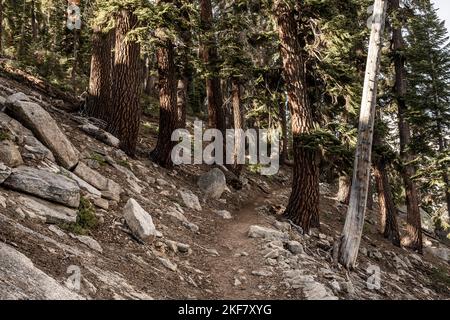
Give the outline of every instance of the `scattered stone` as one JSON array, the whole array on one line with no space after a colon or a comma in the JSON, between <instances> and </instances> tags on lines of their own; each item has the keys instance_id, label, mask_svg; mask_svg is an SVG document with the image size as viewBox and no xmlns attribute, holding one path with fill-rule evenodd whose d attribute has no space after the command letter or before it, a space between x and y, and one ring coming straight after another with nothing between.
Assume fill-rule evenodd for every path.
<instances>
[{"instance_id":1,"label":"scattered stone","mask_svg":"<svg viewBox=\"0 0 450 320\"><path fill-rule=\"evenodd\" d=\"M214 199L219 199L225 190L226 186L226 178L223 172L219 168L215 168L200 176L198 182L199 187L205 194L207 196Z\"/></svg>"},{"instance_id":2,"label":"scattered stone","mask_svg":"<svg viewBox=\"0 0 450 320\"><path fill-rule=\"evenodd\" d=\"M177 265L173 264L172 262L167 259L160 257L158 259L163 265L163 266L172 271L175 272L177 271Z\"/></svg>"},{"instance_id":3,"label":"scattered stone","mask_svg":"<svg viewBox=\"0 0 450 320\"><path fill-rule=\"evenodd\" d=\"M291 253L296 254L302 254L304 253L304 249L302 245L297 241L289 241L287 244L288 249Z\"/></svg>"},{"instance_id":4,"label":"scattered stone","mask_svg":"<svg viewBox=\"0 0 450 320\"><path fill-rule=\"evenodd\" d=\"M0 163L0 184L1 184L10 176L12 172L11 168L10 168L6 166L2 163Z\"/></svg>"},{"instance_id":5,"label":"scattered stone","mask_svg":"<svg viewBox=\"0 0 450 320\"><path fill-rule=\"evenodd\" d=\"M120 202L120 195L122 192L122 188L117 183L112 180L105 177L98 172L92 169L82 162L80 162L75 169L74 172L75 175L87 182L99 190L104 198Z\"/></svg>"},{"instance_id":6,"label":"scattered stone","mask_svg":"<svg viewBox=\"0 0 450 320\"><path fill-rule=\"evenodd\" d=\"M55 225L50 225L48 228L49 230L55 234L60 237L62 237L62 238L67 236L65 232L60 229L60 228Z\"/></svg>"},{"instance_id":7,"label":"scattered stone","mask_svg":"<svg viewBox=\"0 0 450 320\"><path fill-rule=\"evenodd\" d=\"M108 210L109 208L109 204L108 200L101 198L93 198L92 201L95 206L105 210Z\"/></svg>"},{"instance_id":8,"label":"scattered stone","mask_svg":"<svg viewBox=\"0 0 450 320\"><path fill-rule=\"evenodd\" d=\"M372 258L378 259L378 260L382 259L383 255L382 257L381 251L380 253L379 251L375 249L370 251L369 250L368 256Z\"/></svg>"},{"instance_id":9,"label":"scattered stone","mask_svg":"<svg viewBox=\"0 0 450 320\"><path fill-rule=\"evenodd\" d=\"M237 278L235 278L234 281L234 286L237 287L242 285L242 282Z\"/></svg>"},{"instance_id":10,"label":"scattered stone","mask_svg":"<svg viewBox=\"0 0 450 320\"><path fill-rule=\"evenodd\" d=\"M279 230L283 232L289 232L291 229L291 225L287 222L282 222L275 220L273 225Z\"/></svg>"},{"instance_id":11,"label":"scattered stone","mask_svg":"<svg viewBox=\"0 0 450 320\"><path fill-rule=\"evenodd\" d=\"M252 275L258 276L261 277L270 277L274 274L272 272L266 269L262 269L258 270L252 271Z\"/></svg>"},{"instance_id":12,"label":"scattered stone","mask_svg":"<svg viewBox=\"0 0 450 320\"><path fill-rule=\"evenodd\" d=\"M8 140L5 140L0 142L0 162L2 162L6 165L10 167L16 167L23 164L23 160L21 156L20 152L18 148L13 142Z\"/></svg>"},{"instance_id":13,"label":"scattered stone","mask_svg":"<svg viewBox=\"0 0 450 320\"><path fill-rule=\"evenodd\" d=\"M4 243L0 242L0 300L78 300L83 298L61 285L54 279L36 267L29 258Z\"/></svg>"},{"instance_id":14,"label":"scattered stone","mask_svg":"<svg viewBox=\"0 0 450 320\"><path fill-rule=\"evenodd\" d=\"M83 131L89 135L93 136L96 139L108 145L113 147L118 148L120 144L120 140L108 132L99 128L96 126L92 124L88 124L84 125L81 125L79 128Z\"/></svg>"},{"instance_id":15,"label":"scattered stone","mask_svg":"<svg viewBox=\"0 0 450 320\"><path fill-rule=\"evenodd\" d=\"M257 225L253 225L249 227L248 236L251 238L275 239L286 240L290 237L288 235L279 231L273 229L262 227Z\"/></svg>"},{"instance_id":16,"label":"scattered stone","mask_svg":"<svg viewBox=\"0 0 450 320\"><path fill-rule=\"evenodd\" d=\"M103 194L96 188L73 173L61 167L61 172L64 176L65 175L75 181L81 189L85 191L93 198L100 198Z\"/></svg>"},{"instance_id":17,"label":"scattered stone","mask_svg":"<svg viewBox=\"0 0 450 320\"><path fill-rule=\"evenodd\" d=\"M215 213L222 218L228 220L232 219L232 215L229 211L225 210L215 210Z\"/></svg>"},{"instance_id":18,"label":"scattered stone","mask_svg":"<svg viewBox=\"0 0 450 320\"><path fill-rule=\"evenodd\" d=\"M450 262L450 249L443 247L428 247L424 248L424 250L425 252L430 254L444 261L449 262Z\"/></svg>"},{"instance_id":19,"label":"scattered stone","mask_svg":"<svg viewBox=\"0 0 450 320\"><path fill-rule=\"evenodd\" d=\"M161 186L168 186L170 185L166 180L159 178L157 180L156 178L156 183Z\"/></svg>"},{"instance_id":20,"label":"scattered stone","mask_svg":"<svg viewBox=\"0 0 450 320\"><path fill-rule=\"evenodd\" d=\"M355 289L351 281L347 281L340 284L341 287L343 291L351 295L355 294Z\"/></svg>"},{"instance_id":21,"label":"scattered stone","mask_svg":"<svg viewBox=\"0 0 450 320\"><path fill-rule=\"evenodd\" d=\"M127 224L130 228L134 235L143 240L147 239L151 236L156 236L156 229L153 223L152 217L133 199L129 199L123 210L125 220Z\"/></svg>"},{"instance_id":22,"label":"scattered stone","mask_svg":"<svg viewBox=\"0 0 450 320\"><path fill-rule=\"evenodd\" d=\"M330 286L332 287L333 292L338 293L342 290L341 289L339 282L335 280L334 280L330 282Z\"/></svg>"},{"instance_id":23,"label":"scattered stone","mask_svg":"<svg viewBox=\"0 0 450 320\"><path fill-rule=\"evenodd\" d=\"M7 100L7 108L14 118L21 122L33 132L39 140L51 150L60 164L67 169L72 169L78 162L78 152L58 126L55 120L51 117L49 113L36 103L30 102L23 97L19 97L9 97Z\"/></svg>"},{"instance_id":24,"label":"scattered stone","mask_svg":"<svg viewBox=\"0 0 450 320\"><path fill-rule=\"evenodd\" d=\"M215 249L209 249L205 250L208 251L206 252L214 256L220 256L219 252Z\"/></svg>"},{"instance_id":25,"label":"scattered stone","mask_svg":"<svg viewBox=\"0 0 450 320\"><path fill-rule=\"evenodd\" d=\"M37 217L44 221L48 223L75 223L77 218L77 210L36 198L29 196L20 196L17 200L18 204L20 204L23 210L31 217Z\"/></svg>"},{"instance_id":26,"label":"scattered stone","mask_svg":"<svg viewBox=\"0 0 450 320\"><path fill-rule=\"evenodd\" d=\"M76 182L62 175L24 166L14 169L10 176L3 182L3 185L14 190L27 193L44 199L52 201L71 207L78 208L80 201L80 189L76 183Z\"/></svg>"},{"instance_id":27,"label":"scattered stone","mask_svg":"<svg viewBox=\"0 0 450 320\"><path fill-rule=\"evenodd\" d=\"M184 191L179 191L180 194L184 203L188 208L193 209L199 211L203 210L202 209L198 198L192 191L188 190L182 190Z\"/></svg>"},{"instance_id":28,"label":"scattered stone","mask_svg":"<svg viewBox=\"0 0 450 320\"><path fill-rule=\"evenodd\" d=\"M100 253L104 252L103 251L103 250L99 243L94 239L88 236L80 235L71 235L71 236L87 246L92 249Z\"/></svg>"}]
</instances>

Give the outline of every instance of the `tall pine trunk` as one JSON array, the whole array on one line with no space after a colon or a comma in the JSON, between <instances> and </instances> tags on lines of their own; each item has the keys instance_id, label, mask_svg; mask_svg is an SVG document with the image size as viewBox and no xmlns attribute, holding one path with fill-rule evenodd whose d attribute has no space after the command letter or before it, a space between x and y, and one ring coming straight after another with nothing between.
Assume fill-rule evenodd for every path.
<instances>
[{"instance_id":1,"label":"tall pine trunk","mask_svg":"<svg viewBox=\"0 0 450 320\"><path fill-rule=\"evenodd\" d=\"M3 0L0 0L0 57L2 56L3 52Z\"/></svg>"},{"instance_id":2,"label":"tall pine trunk","mask_svg":"<svg viewBox=\"0 0 450 320\"><path fill-rule=\"evenodd\" d=\"M287 161L289 160L288 157L288 138L287 121L286 106L284 103L280 103L279 106L279 112L281 131L282 137L281 142L281 146L280 163L283 164Z\"/></svg>"},{"instance_id":3,"label":"tall pine trunk","mask_svg":"<svg viewBox=\"0 0 450 320\"><path fill-rule=\"evenodd\" d=\"M356 149L353 176L349 206L339 249L339 260L342 265L349 269L354 267L356 262L363 230L370 178L371 157L375 114L378 83L378 76L381 58L382 38L384 29L387 5L387 0L375 0L374 9L374 18L371 31L363 92L360 115L358 134L358 140Z\"/></svg>"},{"instance_id":4,"label":"tall pine trunk","mask_svg":"<svg viewBox=\"0 0 450 320\"><path fill-rule=\"evenodd\" d=\"M138 24L138 18L128 9L122 9L117 13L116 22L115 45L115 55L113 71L113 79L111 111L111 116L107 130L118 137L121 142L121 147L128 155L135 155L140 124L140 120L142 111L140 106L141 86L141 80L142 74L140 58L140 44L125 37L132 30L136 28Z\"/></svg>"},{"instance_id":5,"label":"tall pine trunk","mask_svg":"<svg viewBox=\"0 0 450 320\"><path fill-rule=\"evenodd\" d=\"M393 26L392 36L394 56L395 80L394 95L397 103L398 111L398 120L400 144L400 155L403 166L401 172L404 183L406 194L407 216L407 235L402 240L402 244L421 253L423 249L422 236L422 231L418 192L415 184L411 179L415 174L416 171L414 165L410 164L414 157L409 148L411 141L411 132L407 117L408 111L405 98L407 93L406 74L404 50L404 44L402 32L402 25L398 16ZM400 0L391 0L391 9L397 13L400 9Z\"/></svg>"},{"instance_id":6,"label":"tall pine trunk","mask_svg":"<svg viewBox=\"0 0 450 320\"><path fill-rule=\"evenodd\" d=\"M112 49L114 37L114 32L103 33L100 27L96 26L94 29L92 37L92 47L91 66L89 86L89 94L87 102L86 112L88 116L100 119L108 123L108 117L110 109L112 92L112 66L114 57Z\"/></svg>"},{"instance_id":7,"label":"tall pine trunk","mask_svg":"<svg viewBox=\"0 0 450 320\"><path fill-rule=\"evenodd\" d=\"M314 128L312 111L307 96L307 91L305 77L305 66L302 49L298 38L299 34L296 17L297 13L283 0L276 0L275 5L275 13L278 26L278 32L281 43L281 56L283 60L284 77L287 88L292 121L292 131L294 142L293 146L294 160L292 193L284 215L295 223L303 228L304 232L309 232L312 225L317 226L319 222L319 171L316 151L304 147L304 137L311 133Z\"/></svg>"},{"instance_id":8,"label":"tall pine trunk","mask_svg":"<svg viewBox=\"0 0 450 320\"><path fill-rule=\"evenodd\" d=\"M226 123L220 79L218 76L218 58L217 47L213 27L213 17L211 0L200 0L200 7L201 27L205 38L202 42L200 51L203 62L207 69L206 89L208 105L208 126L212 128L216 128L225 133L226 127Z\"/></svg>"},{"instance_id":9,"label":"tall pine trunk","mask_svg":"<svg viewBox=\"0 0 450 320\"><path fill-rule=\"evenodd\" d=\"M231 80L232 90L232 100L233 118L234 128L235 130L244 129L244 122L241 104L241 86L238 80L234 76ZM235 142L234 159L235 163L233 166L232 171L238 176L240 176L243 166L242 164L237 164L237 159L240 153L245 152L245 150L240 150L242 140L245 138L239 134L235 134Z\"/></svg>"},{"instance_id":10,"label":"tall pine trunk","mask_svg":"<svg viewBox=\"0 0 450 320\"><path fill-rule=\"evenodd\" d=\"M176 89L177 91L176 71L174 59L175 54L174 49L174 44L168 39L162 41L162 43L157 51L157 57L159 80L159 95L160 107L159 130L158 139L156 147L151 154L151 158L158 164L166 168L171 168L173 165L171 157L172 150L176 143L176 142L171 141L171 136L174 130L178 129L179 121L177 109Z\"/></svg>"}]
</instances>

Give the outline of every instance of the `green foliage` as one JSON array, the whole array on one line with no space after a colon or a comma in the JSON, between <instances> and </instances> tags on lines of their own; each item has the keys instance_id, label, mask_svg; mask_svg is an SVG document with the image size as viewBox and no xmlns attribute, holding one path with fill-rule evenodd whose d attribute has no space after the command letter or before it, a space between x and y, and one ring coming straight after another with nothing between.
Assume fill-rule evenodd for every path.
<instances>
[{"instance_id":1,"label":"green foliage","mask_svg":"<svg viewBox=\"0 0 450 320\"><path fill-rule=\"evenodd\" d=\"M90 155L90 159L95 161L99 163L102 167L103 166L107 164L105 158L101 155L98 153L94 152Z\"/></svg>"},{"instance_id":2,"label":"green foliage","mask_svg":"<svg viewBox=\"0 0 450 320\"><path fill-rule=\"evenodd\" d=\"M98 220L95 214L95 208L87 198L81 197L80 201L80 205L78 211L76 223L66 223L61 225L61 227L69 232L80 235L84 235L88 233L92 229L96 228L98 224Z\"/></svg>"}]
</instances>

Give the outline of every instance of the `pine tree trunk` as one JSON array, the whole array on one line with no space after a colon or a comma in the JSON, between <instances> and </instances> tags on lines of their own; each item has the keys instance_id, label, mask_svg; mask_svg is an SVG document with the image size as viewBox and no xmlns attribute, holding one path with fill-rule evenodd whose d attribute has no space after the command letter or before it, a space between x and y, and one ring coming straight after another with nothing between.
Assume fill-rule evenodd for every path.
<instances>
[{"instance_id":1,"label":"pine tree trunk","mask_svg":"<svg viewBox=\"0 0 450 320\"><path fill-rule=\"evenodd\" d=\"M171 157L172 150L176 143L176 142L171 141L171 134L178 128L179 120L177 109L176 91L177 89L176 72L174 58L174 44L169 40L165 40L163 44L157 49L157 58L159 78L159 92L160 107L159 130L158 139L156 147L151 154L153 161L165 168L171 168L173 165Z\"/></svg>"},{"instance_id":2,"label":"pine tree trunk","mask_svg":"<svg viewBox=\"0 0 450 320\"><path fill-rule=\"evenodd\" d=\"M319 171L316 151L303 147L303 138L312 132L314 128L312 111L308 101L305 77L305 66L303 58L303 51L298 40L299 32L296 19L296 12L283 0L276 0L275 5L275 12L281 44L281 56L283 60L284 76L289 98L289 105L292 118L292 132L294 141L293 150L294 156L293 179L293 185L289 203L284 214L289 219L303 228L304 232L309 232L310 228L319 226Z\"/></svg>"},{"instance_id":3,"label":"pine tree trunk","mask_svg":"<svg viewBox=\"0 0 450 320\"><path fill-rule=\"evenodd\" d=\"M397 220L397 210L393 198L390 184L386 169L386 161L381 157L374 161L374 165L373 167L377 190L380 214L380 232L385 238L390 240L393 245L400 247L400 235Z\"/></svg>"},{"instance_id":4,"label":"pine tree trunk","mask_svg":"<svg viewBox=\"0 0 450 320\"><path fill-rule=\"evenodd\" d=\"M442 173L442 177L444 184L445 192L445 197L449 219L448 223L450 224L450 181L448 173L448 168L445 164L441 167ZM447 151L447 144L443 136L442 131L442 126L440 121L439 120L437 124L438 126L438 135L439 153L442 154Z\"/></svg>"},{"instance_id":5,"label":"pine tree trunk","mask_svg":"<svg viewBox=\"0 0 450 320\"><path fill-rule=\"evenodd\" d=\"M339 177L339 188L337 196L337 199L340 203L348 205L349 203L350 198L351 180L350 176L347 175L343 175Z\"/></svg>"},{"instance_id":6,"label":"pine tree trunk","mask_svg":"<svg viewBox=\"0 0 450 320\"><path fill-rule=\"evenodd\" d=\"M100 119L107 122L111 104L112 88L112 66L114 57L112 48L114 37L114 32L102 33L101 28L95 26L92 37L92 49L91 66L89 88L89 94L87 102L86 112L88 116Z\"/></svg>"},{"instance_id":7,"label":"pine tree trunk","mask_svg":"<svg viewBox=\"0 0 450 320\"><path fill-rule=\"evenodd\" d=\"M239 81L235 78L231 78L232 90L232 102L234 126L234 130L244 129L242 109L241 106L241 87ZM240 148L243 137L237 133L235 136L235 144L234 157L235 163L232 170L235 175L239 177L242 171L243 165L237 163L237 158L240 153L245 152L245 150L241 150Z\"/></svg>"},{"instance_id":8,"label":"pine tree trunk","mask_svg":"<svg viewBox=\"0 0 450 320\"><path fill-rule=\"evenodd\" d=\"M374 203L373 198L373 194L374 192L372 183L370 179L369 180L368 195L367 200L367 204L366 206L368 210L373 210L373 205Z\"/></svg>"},{"instance_id":9,"label":"pine tree trunk","mask_svg":"<svg viewBox=\"0 0 450 320\"><path fill-rule=\"evenodd\" d=\"M288 160L288 138L287 133L288 135L287 128L287 122L286 105L282 103L280 103L279 107L280 121L282 137L281 144L282 144L281 149L282 150L280 156L280 163L283 164Z\"/></svg>"},{"instance_id":10,"label":"pine tree trunk","mask_svg":"<svg viewBox=\"0 0 450 320\"><path fill-rule=\"evenodd\" d=\"M3 0L0 0L0 57L2 56L3 52Z\"/></svg>"},{"instance_id":11,"label":"pine tree trunk","mask_svg":"<svg viewBox=\"0 0 450 320\"><path fill-rule=\"evenodd\" d=\"M346 220L341 240L339 255L339 260L343 266L349 269L354 267L356 262L363 230L370 177L371 158L373 135L379 71L381 57L382 37L384 29L387 5L387 0L375 0L374 9L374 20L372 25L363 92L359 123L358 140L355 156L355 161L349 206Z\"/></svg>"},{"instance_id":12,"label":"pine tree trunk","mask_svg":"<svg viewBox=\"0 0 450 320\"><path fill-rule=\"evenodd\" d=\"M401 25L396 24L393 28L393 45L394 55L395 77L395 85L394 92L398 108L398 118L400 145L400 154L403 165L401 174L403 179L406 193L407 215L407 235L402 241L403 245L421 253L423 249L421 220L419 204L419 198L416 186L410 178L415 175L415 167L409 163L415 158L409 149L409 145L411 141L411 132L409 124L407 121L407 108L405 98L407 92L406 83L406 75L404 51L404 44ZM391 0L391 9L397 12L400 8L400 0Z\"/></svg>"},{"instance_id":13,"label":"pine tree trunk","mask_svg":"<svg viewBox=\"0 0 450 320\"><path fill-rule=\"evenodd\" d=\"M202 31L206 39L201 44L201 48L200 50L203 62L207 69L208 75L206 81L206 86L208 106L208 126L211 128L216 128L225 133L226 128L225 113L223 109L223 101L221 89L220 79L218 76L218 58L217 47L213 30L213 18L211 0L200 0L201 18L201 23Z\"/></svg>"},{"instance_id":14,"label":"pine tree trunk","mask_svg":"<svg viewBox=\"0 0 450 320\"><path fill-rule=\"evenodd\" d=\"M117 14L115 38L115 55L113 71L111 115L107 130L118 137L121 142L121 148L128 154L132 156L135 154L140 123L140 119L142 111L140 105L142 74L140 56L140 45L136 42L125 38L130 31L137 27L138 23L137 17L130 10L122 9Z\"/></svg>"}]
</instances>

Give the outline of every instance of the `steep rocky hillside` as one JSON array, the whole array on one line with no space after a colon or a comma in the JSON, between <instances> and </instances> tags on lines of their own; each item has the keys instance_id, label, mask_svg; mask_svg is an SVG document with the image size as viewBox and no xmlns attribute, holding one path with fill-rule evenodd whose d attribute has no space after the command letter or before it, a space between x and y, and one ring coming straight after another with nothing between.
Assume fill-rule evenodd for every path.
<instances>
[{"instance_id":1,"label":"steep rocky hillside","mask_svg":"<svg viewBox=\"0 0 450 320\"><path fill-rule=\"evenodd\" d=\"M220 169L206 166L183 166L169 172L149 161L148 153L155 144L155 119L145 117L139 142L139 156L133 160L118 149L118 140L81 115L61 112L62 101L54 100L14 81L0 78L0 212L0 299L300 299L450 299L449 248L431 238L426 240L427 251L423 257L392 246L377 233L377 211L370 211L367 219L358 268L350 273L333 262L333 244L338 237L345 217L346 207L334 201L334 186L322 185L321 215L323 220L321 229L305 236L298 228L279 216L287 202L290 191L290 168L283 168L277 176L263 177L248 171L244 173L243 188L239 191L226 184L225 176ZM372 273L378 270L381 276L379 286Z\"/></svg>"}]
</instances>

